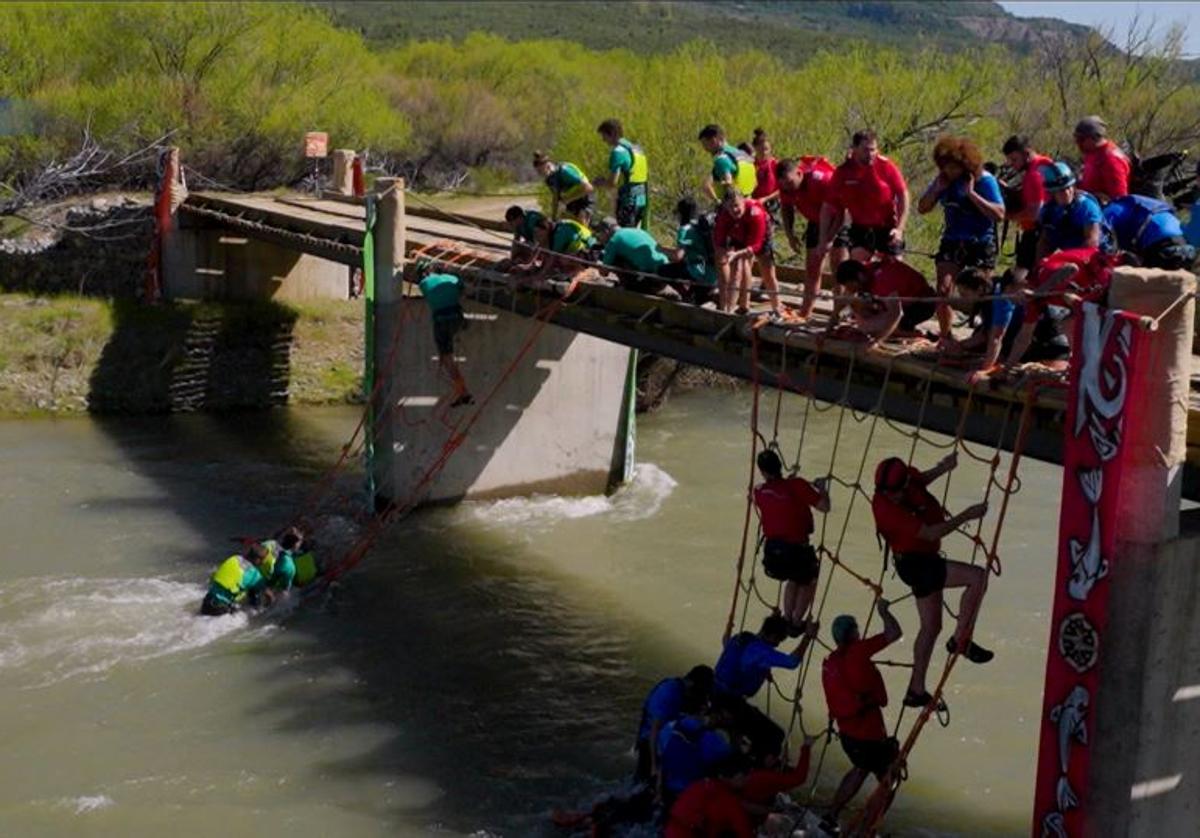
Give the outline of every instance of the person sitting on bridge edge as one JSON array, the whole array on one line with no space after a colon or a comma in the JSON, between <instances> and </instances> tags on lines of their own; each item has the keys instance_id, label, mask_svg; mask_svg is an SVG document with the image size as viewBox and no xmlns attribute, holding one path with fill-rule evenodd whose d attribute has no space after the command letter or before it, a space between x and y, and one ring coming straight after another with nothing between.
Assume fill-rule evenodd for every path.
<instances>
[{"instance_id":1,"label":"person sitting on bridge edge","mask_svg":"<svg viewBox=\"0 0 1200 838\"><path fill-rule=\"evenodd\" d=\"M926 689L926 677L935 642L942 629L943 591L947 588L966 588L961 599L955 634L947 641L947 650L952 654L958 652L974 663L987 663L994 655L971 640L980 605L987 587L988 567L948 560L941 554L941 539L967 522L985 517L987 510L985 503L973 505L951 517L927 488L932 482L957 467L957 454L950 454L929 471L921 472L894 456L881 461L876 470L872 509L877 531L894 558L895 571L914 594L921 627L914 643L914 657L909 686L903 702L906 706L925 707L933 701Z\"/></svg>"},{"instance_id":2,"label":"person sitting on bridge edge","mask_svg":"<svg viewBox=\"0 0 1200 838\"><path fill-rule=\"evenodd\" d=\"M1184 237L1183 226L1168 202L1140 195L1131 194L1110 202L1102 210L1106 222L1112 231L1118 247L1135 255L1142 266L1169 270L1188 269L1195 260L1196 252Z\"/></svg>"},{"instance_id":3,"label":"person sitting on bridge edge","mask_svg":"<svg viewBox=\"0 0 1200 838\"><path fill-rule=\"evenodd\" d=\"M1127 155L1108 138L1108 126L1100 116L1091 115L1080 120L1074 128L1074 140L1083 158L1083 168L1080 180L1080 188L1091 195L1103 205L1129 194L1131 163Z\"/></svg>"},{"instance_id":4,"label":"person sitting on bridge edge","mask_svg":"<svg viewBox=\"0 0 1200 838\"><path fill-rule=\"evenodd\" d=\"M620 120L611 118L603 121L596 130L601 138L611 149L608 161L609 175L598 179L594 184L599 187L614 186L617 190L614 211L617 221L621 227L639 227L647 230L648 164L646 154L642 148L624 137L624 129Z\"/></svg>"},{"instance_id":5,"label":"person sitting on bridge edge","mask_svg":"<svg viewBox=\"0 0 1200 838\"><path fill-rule=\"evenodd\" d=\"M650 782L658 773L657 755L655 744L663 727L684 715L696 715L707 712L713 684L713 669L705 665L694 666L685 676L663 679L651 689L644 702L636 743L637 764L634 777L636 782Z\"/></svg>"},{"instance_id":6,"label":"person sitting on bridge edge","mask_svg":"<svg viewBox=\"0 0 1200 838\"><path fill-rule=\"evenodd\" d=\"M779 192L782 226L792 251L798 254L802 248L795 230L796 213L800 213L807 221L804 236L805 266L804 295L799 315L802 319L811 316L821 284L825 253L820 250L821 209L825 201L835 170L827 158L806 156L798 159L783 159L776 164L776 175ZM847 257L845 232L843 228L835 236L829 256L831 266L835 269Z\"/></svg>"},{"instance_id":7,"label":"person sitting on bridge edge","mask_svg":"<svg viewBox=\"0 0 1200 838\"><path fill-rule=\"evenodd\" d=\"M585 209L589 216L595 206L594 187L580 168L571 162L556 163L547 154L537 150L533 157L533 167L543 178L552 195L550 218L554 220L559 220L559 210L564 208L568 214L578 217Z\"/></svg>"},{"instance_id":8,"label":"person sitting on bridge edge","mask_svg":"<svg viewBox=\"0 0 1200 838\"><path fill-rule=\"evenodd\" d=\"M752 756L760 765L779 756L785 736L784 731L763 712L749 704L748 699L756 695L770 677L772 668L798 669L818 627L817 621L810 621L798 646L790 653L781 652L776 648L790 634L791 624L788 619L778 614L772 614L765 618L758 633L744 631L728 639L714 669L714 706L726 708L732 713L734 728L749 740Z\"/></svg>"},{"instance_id":9,"label":"person sitting on bridge edge","mask_svg":"<svg viewBox=\"0 0 1200 838\"><path fill-rule=\"evenodd\" d=\"M528 270L536 264L539 253L543 254L549 250L551 235L554 225L544 214L537 210L514 205L507 209L505 219L514 236L510 253L510 264L509 269Z\"/></svg>"},{"instance_id":10,"label":"person sitting on bridge edge","mask_svg":"<svg viewBox=\"0 0 1200 838\"><path fill-rule=\"evenodd\" d=\"M899 742L888 734L882 711L888 702L886 687L879 669L871 658L901 638L902 628L890 610L888 601L880 598L875 605L883 623L883 631L868 638L861 638L858 624L854 616L842 614L832 622L832 636L836 647L822 662L822 683L829 714L836 724L842 747L851 764L839 785L825 819L826 823L835 826L842 810L858 792L869 774L882 781L899 754Z\"/></svg>"},{"instance_id":11,"label":"person sitting on bridge edge","mask_svg":"<svg viewBox=\"0 0 1200 838\"><path fill-rule=\"evenodd\" d=\"M455 339L458 333L468 326L460 301L462 286L460 278L448 273L435 273L432 261L420 260L417 265L418 287L431 312L433 335L438 354L439 365L452 382L453 388L450 408L473 404L474 400L467 387L465 379L455 357Z\"/></svg>"},{"instance_id":12,"label":"person sitting on bridge edge","mask_svg":"<svg viewBox=\"0 0 1200 838\"><path fill-rule=\"evenodd\" d=\"M878 345L898 333L905 337L912 336L920 325L935 316L934 290L918 270L907 264L891 257L885 258L865 264L851 257L838 266L836 280L844 295L854 298L848 305L857 327L868 336L868 346ZM834 315L830 322L830 327L836 327L843 304L839 299L834 306Z\"/></svg>"},{"instance_id":13,"label":"person sitting on bridge edge","mask_svg":"<svg viewBox=\"0 0 1200 838\"><path fill-rule=\"evenodd\" d=\"M717 263L719 282L719 307L721 311L732 311L736 299L738 314L748 314L752 264L758 263L764 291L768 295L773 311L780 312L781 303L775 269L771 218L761 203L747 197L735 186L728 186L714 225L713 240Z\"/></svg>"},{"instance_id":14,"label":"person sitting on bridge edge","mask_svg":"<svg viewBox=\"0 0 1200 838\"><path fill-rule=\"evenodd\" d=\"M807 615L815 593L820 567L819 559L809 540L814 529L813 508L825 514L831 509L826 479L820 479L812 483L798 476L784 477L782 460L774 450L768 449L757 454L757 466L765 481L753 489L753 499L758 512L765 541L762 560L763 572L770 578L784 582L782 614L791 624L790 636L799 637L807 627Z\"/></svg>"},{"instance_id":15,"label":"person sitting on bridge edge","mask_svg":"<svg viewBox=\"0 0 1200 838\"><path fill-rule=\"evenodd\" d=\"M713 237L715 222L713 215L708 213L699 213L695 200L686 196L677 203L676 212L679 225L677 230L674 248L659 248L672 260L658 270L660 276L679 283L676 287L688 301L701 305L713 300L718 284Z\"/></svg>"},{"instance_id":16,"label":"person sitting on bridge edge","mask_svg":"<svg viewBox=\"0 0 1200 838\"><path fill-rule=\"evenodd\" d=\"M1054 162L1051 158L1037 152L1027 136L1015 135L1008 138L1003 145L1002 149L1007 165L1014 175L1010 182L1009 192L1011 203L1005 205L1008 220L1016 222L1019 228L1015 246L1015 279L1020 281L1035 267L1039 240L1038 220L1046 198L1041 168Z\"/></svg>"},{"instance_id":17,"label":"person sitting on bridge edge","mask_svg":"<svg viewBox=\"0 0 1200 838\"><path fill-rule=\"evenodd\" d=\"M860 130L853 135L851 148L847 157L836 169L821 211L821 235L819 251L823 255L832 249L848 218L849 224L846 236L852 257L864 262L877 253L900 256L904 249L904 234L909 214L910 200L907 184L898 167L890 159L879 154L876 134L870 130Z\"/></svg>"},{"instance_id":18,"label":"person sitting on bridge edge","mask_svg":"<svg viewBox=\"0 0 1200 838\"><path fill-rule=\"evenodd\" d=\"M981 268L966 268L955 277L956 298L960 301L960 306L970 314L973 322L978 317L979 325L968 338L948 344L946 348L951 354L982 353L975 365L971 381L984 378L999 365L1002 353L1011 348L1020 328L1019 307L1010 294L1011 273L1007 271L1003 277L993 277Z\"/></svg>"},{"instance_id":19,"label":"person sitting on bridge edge","mask_svg":"<svg viewBox=\"0 0 1200 838\"><path fill-rule=\"evenodd\" d=\"M1003 198L997 178L983 169L983 156L975 144L966 138L943 136L938 139L932 154L938 173L917 203L918 214L927 214L940 204L944 212L944 230L935 262L938 296L945 298L952 295L955 277L965 268L978 268L990 273L995 268L997 256L996 224L1004 218ZM944 343L952 338L953 313L948 303L941 303L936 307L940 338Z\"/></svg>"},{"instance_id":20,"label":"person sitting on bridge edge","mask_svg":"<svg viewBox=\"0 0 1200 838\"><path fill-rule=\"evenodd\" d=\"M597 243L602 246L601 262L616 274L622 286L637 292L656 295L668 299L679 300L682 296L664 280L659 279L659 271L669 263L668 257L662 253L656 240L644 229L633 227L619 227L615 218L607 217L596 224L594 229Z\"/></svg>"},{"instance_id":21,"label":"person sitting on bridge edge","mask_svg":"<svg viewBox=\"0 0 1200 838\"><path fill-rule=\"evenodd\" d=\"M223 561L211 576L208 590L202 602L200 613L204 616L221 616L232 613L248 604L256 607L263 598L269 603L272 596L267 589L267 580L261 571L261 565L267 557L267 551L261 544L255 543L247 547L243 554L236 554Z\"/></svg>"},{"instance_id":22,"label":"person sitting on bridge edge","mask_svg":"<svg viewBox=\"0 0 1200 838\"><path fill-rule=\"evenodd\" d=\"M730 188L735 188L744 196L752 195L758 185L754 162L751 156L742 150L728 144L724 129L718 124L708 124L699 132L698 139L705 151L713 156L712 170L703 185L704 192L714 201L720 203Z\"/></svg>"},{"instance_id":23,"label":"person sitting on bridge edge","mask_svg":"<svg viewBox=\"0 0 1200 838\"><path fill-rule=\"evenodd\" d=\"M1035 263L1039 263L1056 250L1086 249L1111 249L1110 233L1099 203L1093 196L1078 188L1074 174L1065 162L1057 162L1041 168L1044 189L1050 198L1039 214L1040 235Z\"/></svg>"}]
</instances>

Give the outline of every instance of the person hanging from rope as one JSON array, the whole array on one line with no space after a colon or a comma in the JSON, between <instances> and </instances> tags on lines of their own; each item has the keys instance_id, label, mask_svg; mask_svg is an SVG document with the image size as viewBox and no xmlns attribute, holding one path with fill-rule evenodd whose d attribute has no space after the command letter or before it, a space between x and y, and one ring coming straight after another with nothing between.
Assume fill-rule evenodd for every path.
<instances>
[{"instance_id":1,"label":"person hanging from rope","mask_svg":"<svg viewBox=\"0 0 1200 838\"><path fill-rule=\"evenodd\" d=\"M959 307L969 312L973 321L978 320L979 324L968 338L957 341L946 348L951 355L982 353L975 363L971 381L982 380L998 367L1003 353L1010 349L1019 331L1021 320L1017 315L1019 307L1011 296L1004 296L1011 291L1012 274L1008 271L1001 277L994 277L980 268L965 268L955 277L955 289Z\"/></svg>"},{"instance_id":2,"label":"person hanging from rope","mask_svg":"<svg viewBox=\"0 0 1200 838\"><path fill-rule=\"evenodd\" d=\"M807 616L814 597L820 569L818 556L809 540L814 529L813 509L826 514L831 509L826 479L820 479L811 483L798 476L784 477L782 460L774 450L768 449L757 454L757 466L765 481L754 488L753 499L758 511L764 539L762 566L767 577L784 582L782 616L790 622L789 636L798 637L807 629Z\"/></svg>"},{"instance_id":3,"label":"person hanging from rope","mask_svg":"<svg viewBox=\"0 0 1200 838\"><path fill-rule=\"evenodd\" d=\"M550 249L550 239L554 225L544 214L537 210L523 208L517 204L508 208L505 215L505 220L514 236L511 248L509 264L502 268L514 272L532 270L538 263L539 253L543 254Z\"/></svg>"},{"instance_id":4,"label":"person hanging from rope","mask_svg":"<svg viewBox=\"0 0 1200 838\"><path fill-rule=\"evenodd\" d=\"M856 327L868 337L868 347L876 346L894 336L911 337L917 332L917 327L935 316L934 290L919 270L890 256L865 264L851 257L838 266L836 279L844 295L856 298L848 304ZM837 329L843 304L840 300L835 302L829 329Z\"/></svg>"},{"instance_id":5,"label":"person hanging from rope","mask_svg":"<svg viewBox=\"0 0 1200 838\"><path fill-rule=\"evenodd\" d=\"M955 278L964 268L979 268L989 273L995 268L997 256L996 224L1004 218L1003 198L997 178L983 169L983 156L975 144L967 138L943 136L936 141L932 156L939 172L917 203L918 214L927 214L940 204L944 212L944 229L935 263L938 296L951 297ZM940 342L945 345L953 341L953 314L949 303L940 303L937 308Z\"/></svg>"},{"instance_id":6,"label":"person hanging from rope","mask_svg":"<svg viewBox=\"0 0 1200 838\"><path fill-rule=\"evenodd\" d=\"M882 711L889 701L880 669L871 658L900 639L902 635L901 626L890 610L888 600L879 597L875 606L883 622L883 631L867 638L862 638L856 619L850 615L840 615L832 622L832 636L836 647L822 662L822 683L829 714L836 724L841 745L852 766L839 784L825 819L834 832L841 812L855 796L868 776L873 775L881 781L900 753L897 738L889 736Z\"/></svg>"},{"instance_id":7,"label":"person hanging from rope","mask_svg":"<svg viewBox=\"0 0 1200 838\"><path fill-rule=\"evenodd\" d=\"M927 488L932 482L957 467L957 454L950 454L930 470L922 472L895 457L886 458L877 466L872 509L877 531L894 558L895 571L914 594L921 626L914 644L914 661L908 690L903 700L904 706L925 707L934 700L926 689L926 677L934 646L942 627L943 591L948 588L964 588L955 631L946 644L948 652L961 654L971 662L982 664L992 660L994 654L971 640L981 602L987 587L988 568L946 559L941 552L941 539L969 521L980 519L986 515L987 505L983 503L973 505L951 517Z\"/></svg>"},{"instance_id":8,"label":"person hanging from rope","mask_svg":"<svg viewBox=\"0 0 1200 838\"><path fill-rule=\"evenodd\" d=\"M642 293L655 295L670 300L681 300L681 294L664 280L658 279L659 271L669 264L669 258L662 251L654 237L644 229L633 227L619 227L615 218L605 217L594 226L596 241L602 248L601 262L617 276L622 287Z\"/></svg>"},{"instance_id":9,"label":"person hanging from rope","mask_svg":"<svg viewBox=\"0 0 1200 838\"><path fill-rule=\"evenodd\" d=\"M1093 115L1082 118L1074 128L1074 141L1083 158L1083 169L1079 188L1092 195L1102 205L1129 194L1131 163L1124 151L1108 138L1108 125L1100 116Z\"/></svg>"},{"instance_id":10,"label":"person hanging from rope","mask_svg":"<svg viewBox=\"0 0 1200 838\"><path fill-rule=\"evenodd\" d=\"M714 676L711 667L701 665L693 667L685 676L664 679L653 687L644 701L635 745L637 760L634 778L635 782L650 783L658 776L658 763L655 745L663 727L684 715L696 715L707 712L712 690Z\"/></svg>"},{"instance_id":11,"label":"person hanging from rope","mask_svg":"<svg viewBox=\"0 0 1200 838\"><path fill-rule=\"evenodd\" d=\"M820 248L821 213L835 170L831 163L824 157L805 156L798 159L783 159L776 164L776 175L779 192L782 226L792 251L798 254L802 248L795 229L796 215L801 214L807 221L804 235L805 267L804 295L799 314L803 319L811 316L821 283L825 254ZM829 264L834 271L847 256L848 230L843 226L835 235L829 254Z\"/></svg>"},{"instance_id":12,"label":"person hanging from rope","mask_svg":"<svg viewBox=\"0 0 1200 838\"><path fill-rule=\"evenodd\" d=\"M1036 265L1039 237L1038 221L1041 210L1046 201L1042 171L1043 166L1054 164L1052 159L1037 152L1028 136L1014 135L1007 139L1002 148L1008 168L1014 173L1010 183L1010 201L1005 204L1008 220L1016 222L1019 228L1015 248L1015 278L1020 282Z\"/></svg>"},{"instance_id":13,"label":"person hanging from rope","mask_svg":"<svg viewBox=\"0 0 1200 838\"><path fill-rule=\"evenodd\" d=\"M713 233L719 280L719 307L721 311L732 311L736 300L738 314L748 314L752 264L757 263L762 280L763 287L769 298L772 310L777 313L782 310L775 268L771 218L760 202L746 197L736 186L730 186L726 191L717 216Z\"/></svg>"},{"instance_id":14,"label":"person hanging from rope","mask_svg":"<svg viewBox=\"0 0 1200 838\"><path fill-rule=\"evenodd\" d=\"M817 620L810 621L798 646L790 653L780 652L777 647L789 636L791 625L788 619L778 614L772 614L765 618L758 633L744 631L728 639L714 669L714 706L725 708L732 713L734 728L749 740L751 756L759 765L779 756L786 734L771 718L748 702L770 678L773 668L793 670L799 667L807 650L819 627Z\"/></svg>"},{"instance_id":15,"label":"person hanging from rope","mask_svg":"<svg viewBox=\"0 0 1200 838\"><path fill-rule=\"evenodd\" d=\"M267 579L262 572L262 565L267 557L267 550L259 543L251 543L242 554L232 555L221 563L211 576L208 590L201 604L200 614L204 616L221 616L232 613L247 605L255 607L265 601L268 605L273 597L267 587Z\"/></svg>"},{"instance_id":16,"label":"person hanging from rope","mask_svg":"<svg viewBox=\"0 0 1200 838\"><path fill-rule=\"evenodd\" d=\"M1170 270L1188 269L1195 260L1196 250L1185 240L1183 226L1168 202L1141 195L1131 194L1109 202L1102 210L1106 222L1112 230L1115 241L1121 250L1133 253L1142 266Z\"/></svg>"},{"instance_id":17,"label":"person hanging from rope","mask_svg":"<svg viewBox=\"0 0 1200 838\"><path fill-rule=\"evenodd\" d=\"M716 124L708 124L699 132L698 139L705 151L713 156L713 164L710 174L703 184L703 190L714 202L721 203L729 189L734 188L744 196L752 195L757 187L757 177L753 158L745 152L727 143L725 132L721 126Z\"/></svg>"},{"instance_id":18,"label":"person hanging from rope","mask_svg":"<svg viewBox=\"0 0 1200 838\"><path fill-rule=\"evenodd\" d=\"M687 301L701 305L715 300L718 283L713 236L715 217L710 213L699 213L696 201L690 197L685 197L676 204L676 215L679 223L674 248L659 248L671 261L658 270L660 276L677 282L676 288Z\"/></svg>"},{"instance_id":19,"label":"person hanging from rope","mask_svg":"<svg viewBox=\"0 0 1200 838\"><path fill-rule=\"evenodd\" d=\"M557 163L542 151L535 151L533 158L533 167L544 180L551 193L551 207L550 218L556 222L559 218L559 212L563 207L569 215L579 217L585 210L589 217L595 206L594 187L580 168L571 162Z\"/></svg>"},{"instance_id":20,"label":"person hanging from rope","mask_svg":"<svg viewBox=\"0 0 1200 838\"><path fill-rule=\"evenodd\" d=\"M429 260L419 260L416 267L419 289L431 312L433 335L438 354L439 366L452 383L453 389L450 402L451 408L473 404L474 400L468 389L465 379L455 357L455 338L467 325L460 299L462 287L460 278L452 274L434 272L433 262Z\"/></svg>"},{"instance_id":21,"label":"person hanging from rope","mask_svg":"<svg viewBox=\"0 0 1200 838\"><path fill-rule=\"evenodd\" d=\"M904 252L904 237L910 205L908 187L898 167L888 158L879 154L877 136L873 130L860 130L853 135L851 149L845 161L837 167L821 212L821 239L818 247L822 256L830 252L848 218L849 228L846 234L851 256L864 262L877 253L899 256Z\"/></svg>"},{"instance_id":22,"label":"person hanging from rope","mask_svg":"<svg viewBox=\"0 0 1200 838\"><path fill-rule=\"evenodd\" d=\"M644 150L624 137L624 127L619 119L606 119L598 126L597 131L602 140L611 149L608 162L609 176L597 179L595 185L599 187L614 186L617 190L614 212L620 227L639 227L647 230L648 162Z\"/></svg>"}]
</instances>

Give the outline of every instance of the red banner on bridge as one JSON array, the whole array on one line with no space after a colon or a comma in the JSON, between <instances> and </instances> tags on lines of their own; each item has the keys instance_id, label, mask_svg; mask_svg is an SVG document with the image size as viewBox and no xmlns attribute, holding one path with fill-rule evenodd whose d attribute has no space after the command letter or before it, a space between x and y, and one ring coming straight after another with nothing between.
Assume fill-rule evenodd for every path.
<instances>
[{"instance_id":1,"label":"red banner on bridge","mask_svg":"<svg viewBox=\"0 0 1200 838\"><path fill-rule=\"evenodd\" d=\"M1087 303L1076 318L1063 455L1063 484L1056 577L1042 717L1033 828L1034 836L1083 836L1084 808L1094 727L1093 710L1102 697L1097 695L1098 675L1108 614L1110 566L1115 560L1122 472L1126 465L1124 439L1139 420L1136 404L1128 398L1130 381L1139 378L1146 353L1139 351L1143 336L1133 316Z\"/></svg>"}]
</instances>

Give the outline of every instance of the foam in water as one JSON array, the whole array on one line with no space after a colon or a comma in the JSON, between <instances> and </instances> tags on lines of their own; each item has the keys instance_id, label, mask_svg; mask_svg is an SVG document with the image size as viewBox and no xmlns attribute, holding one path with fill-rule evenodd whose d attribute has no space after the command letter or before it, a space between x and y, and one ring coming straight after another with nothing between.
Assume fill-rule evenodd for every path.
<instances>
[{"instance_id":1,"label":"foam in water","mask_svg":"<svg viewBox=\"0 0 1200 838\"><path fill-rule=\"evenodd\" d=\"M104 794L91 796L80 796L72 798L65 798L59 802L62 807L72 809L76 815L80 815L114 806L116 801Z\"/></svg>"},{"instance_id":2,"label":"foam in water","mask_svg":"<svg viewBox=\"0 0 1200 838\"><path fill-rule=\"evenodd\" d=\"M474 502L463 505L475 519L490 525L531 527L545 529L560 521L607 515L619 521L630 521L648 518L656 514L678 483L666 472L652 462L637 465L632 481L620 488L611 496L598 495L579 497L567 497L551 495L535 495L525 498L513 498L490 502Z\"/></svg>"},{"instance_id":3,"label":"foam in water","mask_svg":"<svg viewBox=\"0 0 1200 838\"><path fill-rule=\"evenodd\" d=\"M19 683L26 688L45 687L73 677L104 677L112 668L125 663L145 661L183 651L201 648L248 625L245 613L215 618L198 616L198 607L205 590L202 585L157 578L41 578L27 578L0 588L0 671L10 683Z\"/></svg>"}]
</instances>

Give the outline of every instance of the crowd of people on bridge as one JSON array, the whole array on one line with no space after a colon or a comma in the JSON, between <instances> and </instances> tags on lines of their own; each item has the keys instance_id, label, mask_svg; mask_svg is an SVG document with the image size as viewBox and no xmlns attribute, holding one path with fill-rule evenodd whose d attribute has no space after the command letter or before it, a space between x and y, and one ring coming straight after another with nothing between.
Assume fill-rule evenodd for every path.
<instances>
[{"instance_id":1,"label":"crowd of people on bridge","mask_svg":"<svg viewBox=\"0 0 1200 838\"><path fill-rule=\"evenodd\" d=\"M696 139L713 161L700 186L701 199L685 196L675 207L678 224L673 243L662 245L647 231L650 166L644 149L627 137L619 119L604 120L597 132L610 149L606 175L592 182L579 165L535 153L534 166L550 191L549 213L513 205L505 216L514 236L509 270L533 282L555 275L591 277L606 272L630 289L746 315L753 296L766 301L772 315L802 322L812 317L824 274L833 278L833 312L826 329L835 337L873 344L925 336L980 376L1025 362L1061 359L1068 355L1071 309L1084 300L1103 300L1113 267L1123 264L1169 269L1192 268L1200 240L1200 211L1185 226L1163 194L1139 194L1139 177L1130 158L1111 138L1104 119L1089 115L1076 124L1073 137L1082 162L1080 171L1040 153L1027 136L1012 136L1002 145L1003 165L986 164L983 151L968 137L939 136L930 153L938 173L915 201L900 167L880 151L874 131L858 130L840 162L816 155L777 158L767 132L757 128L751 142L734 145L719 124L704 125ZM906 233L912 213L926 214L941 210L944 228L930 278L906 261ZM804 253L804 275L797 305L785 305L778 279L775 233L780 230L795 254ZM598 187L615 188L612 215L596 218ZM1010 225L1016 229L1011 265L1000 271L1001 247ZM969 317L970 336L955 331L956 311ZM937 331L921 331L932 320Z\"/></svg>"}]
</instances>

